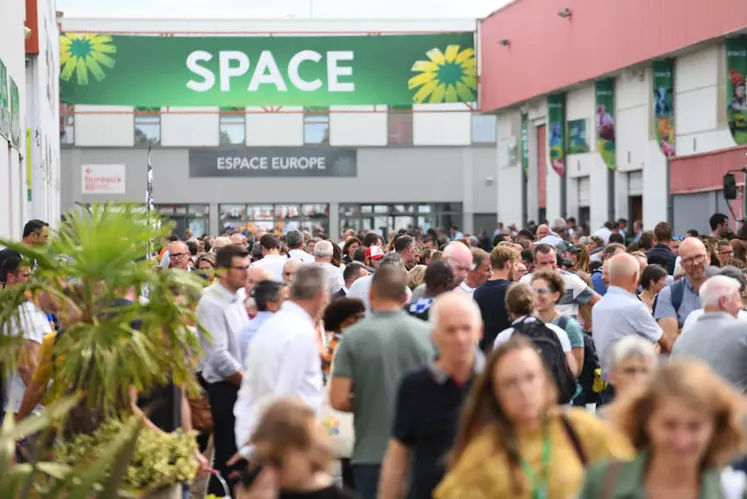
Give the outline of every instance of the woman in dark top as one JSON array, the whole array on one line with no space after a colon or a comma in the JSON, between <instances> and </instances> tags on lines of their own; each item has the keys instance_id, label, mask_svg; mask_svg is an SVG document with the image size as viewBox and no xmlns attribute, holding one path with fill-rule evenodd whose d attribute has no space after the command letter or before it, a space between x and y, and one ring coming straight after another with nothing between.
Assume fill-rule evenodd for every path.
<instances>
[{"instance_id":1,"label":"woman in dark top","mask_svg":"<svg viewBox=\"0 0 747 499\"><path fill-rule=\"evenodd\" d=\"M255 447L254 470L242 473L242 486L237 487L235 498L240 499L263 499L269 497L279 497L279 499L355 499L359 497L353 493L338 488L334 483L334 479L327 471L335 458L327 440L326 433L316 420L315 412L301 401L294 398L283 398L270 405L263 414L251 438L251 442Z\"/></svg>"}]
</instances>

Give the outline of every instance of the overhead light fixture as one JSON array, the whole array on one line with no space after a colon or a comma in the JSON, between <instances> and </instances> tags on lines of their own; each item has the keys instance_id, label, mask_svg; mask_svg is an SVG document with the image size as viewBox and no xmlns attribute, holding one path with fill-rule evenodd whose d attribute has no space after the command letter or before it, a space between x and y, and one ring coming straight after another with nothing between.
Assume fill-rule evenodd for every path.
<instances>
[{"instance_id":1,"label":"overhead light fixture","mask_svg":"<svg viewBox=\"0 0 747 499\"><path fill-rule=\"evenodd\" d=\"M503 46L510 46L510 44L511 44L509 39L501 39L500 41L499 39L499 44Z\"/></svg>"},{"instance_id":2,"label":"overhead light fixture","mask_svg":"<svg viewBox=\"0 0 747 499\"><path fill-rule=\"evenodd\" d=\"M564 9L558 12L558 16L562 17L563 18L569 18L572 16L572 12L571 9L567 8L564 8Z\"/></svg>"}]
</instances>

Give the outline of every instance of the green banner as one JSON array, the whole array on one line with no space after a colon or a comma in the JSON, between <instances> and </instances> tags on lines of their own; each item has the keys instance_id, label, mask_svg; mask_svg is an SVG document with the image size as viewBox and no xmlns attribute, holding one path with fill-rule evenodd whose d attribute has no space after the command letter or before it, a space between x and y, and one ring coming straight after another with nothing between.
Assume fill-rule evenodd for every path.
<instances>
[{"instance_id":1,"label":"green banner","mask_svg":"<svg viewBox=\"0 0 747 499\"><path fill-rule=\"evenodd\" d=\"M747 88L746 84L747 72L747 36L726 40L727 76L727 98L728 104L727 115L730 131L737 145L747 145Z\"/></svg>"},{"instance_id":2,"label":"green banner","mask_svg":"<svg viewBox=\"0 0 747 499\"><path fill-rule=\"evenodd\" d=\"M525 179L529 177L529 161L528 138L528 113L521 113L521 162L524 173Z\"/></svg>"},{"instance_id":3,"label":"green banner","mask_svg":"<svg viewBox=\"0 0 747 499\"><path fill-rule=\"evenodd\" d=\"M657 141L663 154L669 158L675 156L675 133L674 110L674 62L670 59L668 60L655 61L652 63L653 83L654 115L654 129Z\"/></svg>"},{"instance_id":4,"label":"green banner","mask_svg":"<svg viewBox=\"0 0 747 499\"><path fill-rule=\"evenodd\" d=\"M614 79L609 79L595 82L596 123L597 149L607 167L612 170L616 170L615 124L614 119Z\"/></svg>"},{"instance_id":5,"label":"green banner","mask_svg":"<svg viewBox=\"0 0 747 499\"><path fill-rule=\"evenodd\" d=\"M442 103L473 102L477 100L477 82L473 32L371 36L345 36L195 37L115 36L92 34L64 34L61 38L61 99L68 104L146 106L209 106L232 107L261 106L402 105L417 103Z\"/></svg>"},{"instance_id":6,"label":"green banner","mask_svg":"<svg viewBox=\"0 0 747 499\"><path fill-rule=\"evenodd\" d=\"M564 176L565 172L566 147L565 130L565 94L554 94L547 97L549 130L548 139L548 146L550 154L550 161L552 167L558 175Z\"/></svg>"},{"instance_id":7,"label":"green banner","mask_svg":"<svg viewBox=\"0 0 747 499\"><path fill-rule=\"evenodd\" d=\"M10 108L8 88L7 70L2 60L0 60L0 135L10 140L11 136L10 131Z\"/></svg>"},{"instance_id":8,"label":"green banner","mask_svg":"<svg viewBox=\"0 0 747 499\"><path fill-rule=\"evenodd\" d=\"M569 138L568 154L581 154L589 152L589 149L586 132L586 119L570 120L567 125Z\"/></svg>"},{"instance_id":9,"label":"green banner","mask_svg":"<svg viewBox=\"0 0 747 499\"><path fill-rule=\"evenodd\" d=\"M12 78L9 78L10 96L10 103L11 107L10 114L10 122L11 142L14 147L19 148L21 141L20 108L19 90L15 82Z\"/></svg>"}]
</instances>

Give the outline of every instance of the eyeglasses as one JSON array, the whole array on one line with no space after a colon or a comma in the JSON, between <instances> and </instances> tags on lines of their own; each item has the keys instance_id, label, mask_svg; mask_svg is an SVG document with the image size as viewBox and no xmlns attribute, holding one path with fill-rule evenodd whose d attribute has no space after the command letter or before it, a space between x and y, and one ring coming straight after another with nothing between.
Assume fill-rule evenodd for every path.
<instances>
[{"instance_id":1,"label":"eyeglasses","mask_svg":"<svg viewBox=\"0 0 747 499\"><path fill-rule=\"evenodd\" d=\"M551 294L554 292L550 289L546 288L535 288L534 291L539 294L542 295L547 294Z\"/></svg>"},{"instance_id":2,"label":"eyeglasses","mask_svg":"<svg viewBox=\"0 0 747 499\"><path fill-rule=\"evenodd\" d=\"M702 254L701 255L697 255L689 258L683 258L680 262L684 265L690 265L702 263L706 260L706 255Z\"/></svg>"}]
</instances>

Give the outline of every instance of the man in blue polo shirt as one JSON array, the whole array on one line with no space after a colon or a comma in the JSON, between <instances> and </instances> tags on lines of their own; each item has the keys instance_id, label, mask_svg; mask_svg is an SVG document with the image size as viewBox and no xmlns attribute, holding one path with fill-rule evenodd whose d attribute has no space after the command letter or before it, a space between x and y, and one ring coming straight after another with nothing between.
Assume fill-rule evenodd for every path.
<instances>
[{"instance_id":1,"label":"man in blue polo shirt","mask_svg":"<svg viewBox=\"0 0 747 499\"><path fill-rule=\"evenodd\" d=\"M482 323L480 311L475 302L466 295L456 292L450 292L440 296L431 309L430 318L433 340L439 352L438 357L428 365L415 370L403 378L399 388L394 418L393 431L382 467L379 497L390 499L429 499L445 472L446 456L455 440L460 412L464 401L477 374L481 373L485 362L482 354L476 346L482 334Z\"/></svg>"}]
</instances>

